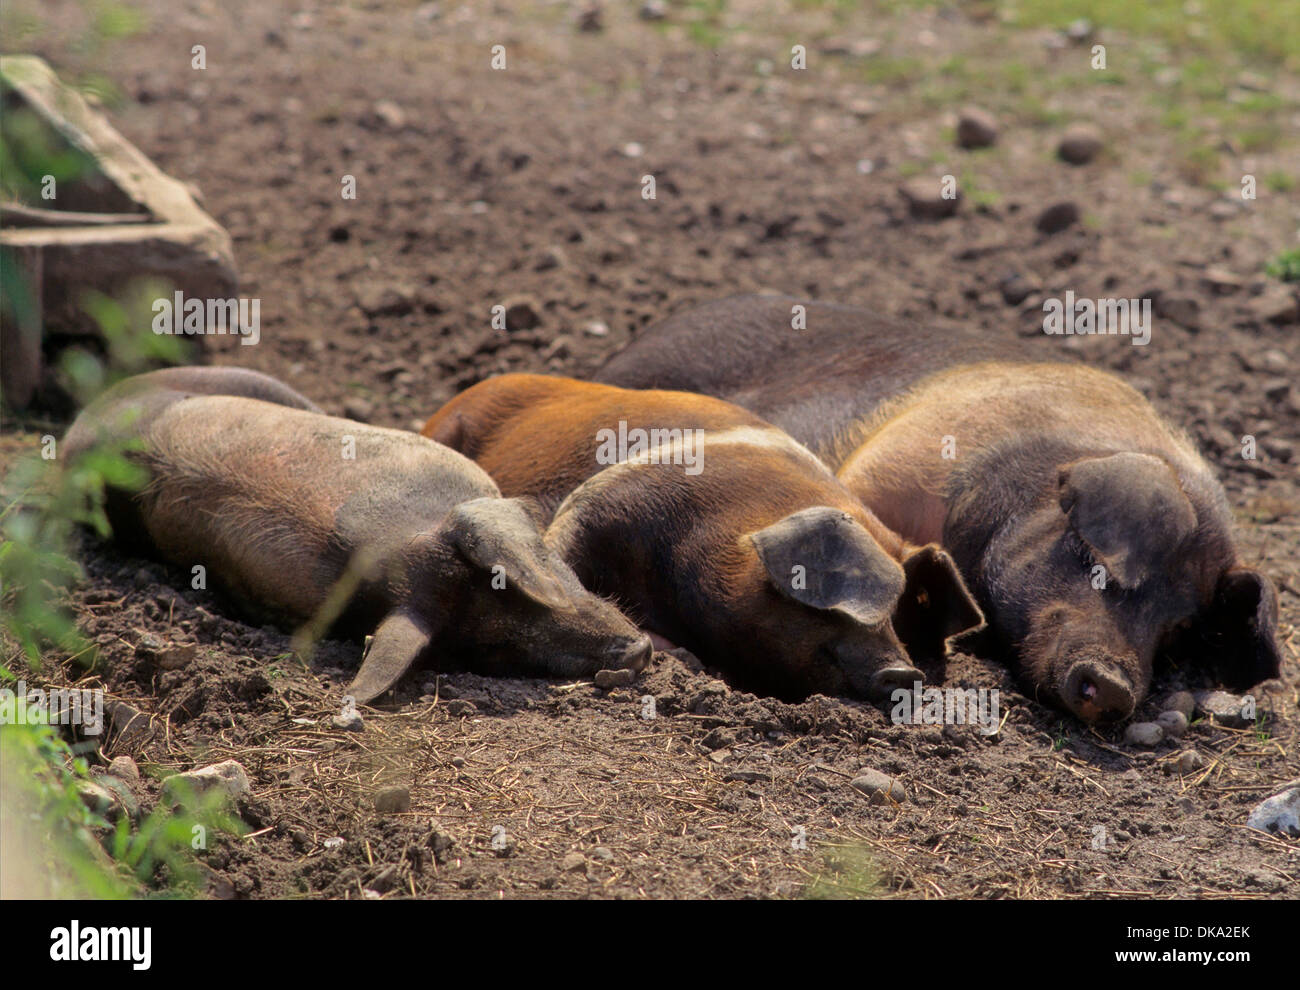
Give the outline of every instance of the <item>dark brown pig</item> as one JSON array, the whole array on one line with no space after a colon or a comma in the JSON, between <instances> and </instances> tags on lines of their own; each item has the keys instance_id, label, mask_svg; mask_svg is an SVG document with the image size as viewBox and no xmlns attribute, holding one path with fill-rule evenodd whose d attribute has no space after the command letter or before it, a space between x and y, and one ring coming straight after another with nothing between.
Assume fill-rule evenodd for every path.
<instances>
[{"instance_id":1,"label":"dark brown pig","mask_svg":"<svg viewBox=\"0 0 1300 990\"><path fill-rule=\"evenodd\" d=\"M118 541L176 563L203 566L249 613L300 623L338 612L340 629L375 630L372 644L348 693L363 703L391 688L417 660L436 659L490 673L531 673L573 677L608 668L642 668L651 656L651 642L611 605L586 591L571 570L543 544L534 505L502 497L488 475L467 458L420 436L324 415L286 386L255 372L214 368L179 368L139 375L109 390L78 416L65 441L64 456L69 463L102 440L136 441L130 456L145 466L151 481L140 493L115 492L108 507Z\"/></svg>"},{"instance_id":2,"label":"dark brown pig","mask_svg":"<svg viewBox=\"0 0 1300 990\"><path fill-rule=\"evenodd\" d=\"M1221 680L1241 689L1280 673L1276 593L1266 576L1243 564L1232 538L1232 517L1222 488L1186 436L1163 422L1145 399L1114 376L1071 362L1033 363L1015 359L1015 344L973 328L904 323L862 310L773 296L746 296L704 305L649 328L598 372L597 379L627 386L691 388L730 399L768 418L813 448L886 524L914 543L938 540L951 551L986 614L991 631L1014 653L1037 694L1089 720L1125 717L1148 692L1155 657L1165 651L1216 660ZM795 306L804 306L805 329L791 328Z\"/></svg>"},{"instance_id":3,"label":"dark brown pig","mask_svg":"<svg viewBox=\"0 0 1300 990\"><path fill-rule=\"evenodd\" d=\"M512 374L482 382L453 399L428 421L423 433L475 458L509 495L533 496L555 514L545 537L594 592L615 597L641 626L688 648L746 688L793 698L812 692L853 693L877 699L923 678L899 642L901 635L915 653L942 654L946 638L981 623L949 557L935 546L911 547L888 530L809 451L778 430L734 405L687 393L630 391L560 378Z\"/></svg>"}]
</instances>

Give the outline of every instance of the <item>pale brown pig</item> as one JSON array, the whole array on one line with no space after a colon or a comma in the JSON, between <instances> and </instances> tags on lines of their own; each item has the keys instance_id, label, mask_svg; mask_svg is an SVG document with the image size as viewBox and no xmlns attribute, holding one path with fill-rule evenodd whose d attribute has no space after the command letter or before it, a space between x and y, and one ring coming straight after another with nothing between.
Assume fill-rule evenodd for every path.
<instances>
[{"instance_id":1,"label":"pale brown pig","mask_svg":"<svg viewBox=\"0 0 1300 990\"><path fill-rule=\"evenodd\" d=\"M110 516L118 542L186 566L200 565L251 614L298 623L319 617L331 595L342 595L341 629L374 632L373 642L348 693L365 703L390 689L417 660L436 660L490 673L530 673L572 677L610 668L642 668L652 655L651 642L610 604L586 591L564 562L544 545L533 505L502 497L490 477L471 460L420 436L323 415L308 401L268 376L235 369L177 368L136 376L111 389L80 414L67 435L62 456L70 463L102 440L137 442L130 456L144 466L151 480L142 492L111 492Z\"/></svg>"},{"instance_id":2,"label":"pale brown pig","mask_svg":"<svg viewBox=\"0 0 1300 990\"><path fill-rule=\"evenodd\" d=\"M916 655L943 654L946 638L979 624L981 618L947 555L934 546L912 547L887 529L809 452L773 426L731 404L685 393L628 391L561 378L511 374L484 381L451 400L428 421L423 433L476 459L508 495L532 495L555 514L545 537L594 592L612 596L645 628L688 648L745 688L793 698L815 692L856 694L877 700L924 677L910 661L900 635Z\"/></svg>"},{"instance_id":3,"label":"pale brown pig","mask_svg":"<svg viewBox=\"0 0 1300 990\"><path fill-rule=\"evenodd\" d=\"M1266 576L1243 563L1232 538L1232 517L1222 488L1185 434L1167 425L1141 396L1113 375L1070 362L1024 362L1024 342L950 324L903 323L868 311L777 296L742 296L691 309L647 330L596 374L599 380L632 387L684 387L726 397L759 413L811 446L887 525L912 542L940 541L951 551L987 616L991 632L1015 655L1037 694L1089 720L1124 718L1148 692L1156 656L1166 651L1216 663L1222 681L1241 689L1280 673L1276 593Z\"/></svg>"}]
</instances>

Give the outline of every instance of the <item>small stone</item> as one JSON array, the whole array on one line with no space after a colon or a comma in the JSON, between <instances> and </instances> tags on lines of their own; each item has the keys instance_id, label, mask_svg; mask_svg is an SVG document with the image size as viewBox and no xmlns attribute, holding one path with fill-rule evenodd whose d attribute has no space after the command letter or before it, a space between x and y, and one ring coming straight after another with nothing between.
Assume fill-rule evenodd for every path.
<instances>
[{"instance_id":1,"label":"small stone","mask_svg":"<svg viewBox=\"0 0 1300 990\"><path fill-rule=\"evenodd\" d=\"M349 395L343 402L343 415L350 419L354 419L359 423L369 423L371 418L375 413L375 406L373 402L358 395Z\"/></svg>"},{"instance_id":2,"label":"small stone","mask_svg":"<svg viewBox=\"0 0 1300 990\"><path fill-rule=\"evenodd\" d=\"M640 6L638 14L641 19L648 21L659 21L665 19L668 13L668 7L665 0L645 0Z\"/></svg>"},{"instance_id":3,"label":"small stone","mask_svg":"<svg viewBox=\"0 0 1300 990\"><path fill-rule=\"evenodd\" d=\"M455 717L470 717L479 713L475 704L469 700L461 699L453 699L445 702L445 709L450 716Z\"/></svg>"},{"instance_id":4,"label":"small stone","mask_svg":"<svg viewBox=\"0 0 1300 990\"><path fill-rule=\"evenodd\" d=\"M1245 285L1245 280L1227 269L1211 266L1202 273L1202 280L1212 289L1221 294L1229 294L1237 291Z\"/></svg>"},{"instance_id":5,"label":"small stone","mask_svg":"<svg viewBox=\"0 0 1300 990\"><path fill-rule=\"evenodd\" d=\"M532 329L538 326L541 320L533 304L527 301L518 301L507 306L505 314L506 329L511 332L516 332Z\"/></svg>"},{"instance_id":6,"label":"small stone","mask_svg":"<svg viewBox=\"0 0 1300 990\"><path fill-rule=\"evenodd\" d=\"M114 758L109 764L108 773L130 784L137 784L140 780L140 775L137 763L129 756L123 755Z\"/></svg>"},{"instance_id":7,"label":"small stone","mask_svg":"<svg viewBox=\"0 0 1300 990\"><path fill-rule=\"evenodd\" d=\"M1085 43L1092 37L1094 30L1092 23L1086 18L1079 18L1069 24L1065 31L1066 37L1072 42L1080 45Z\"/></svg>"},{"instance_id":8,"label":"small stone","mask_svg":"<svg viewBox=\"0 0 1300 990\"><path fill-rule=\"evenodd\" d=\"M392 100L382 99L373 104L373 110L376 116L384 125L393 130L400 130L406 125L406 116L403 110Z\"/></svg>"},{"instance_id":9,"label":"small stone","mask_svg":"<svg viewBox=\"0 0 1300 990\"><path fill-rule=\"evenodd\" d=\"M463 769L466 765L466 760L460 756L455 756L450 761L452 766L458 769Z\"/></svg>"},{"instance_id":10,"label":"small stone","mask_svg":"<svg viewBox=\"0 0 1300 990\"><path fill-rule=\"evenodd\" d=\"M1189 330L1199 330L1199 318L1200 306L1198 300L1189 296L1161 293L1157 298L1155 307L1157 315L1162 318L1167 319Z\"/></svg>"},{"instance_id":11,"label":"small stone","mask_svg":"<svg viewBox=\"0 0 1300 990\"><path fill-rule=\"evenodd\" d=\"M1188 728L1189 720L1181 711L1174 711L1170 710L1161 713L1156 719L1156 723L1164 732L1165 736L1175 740L1185 734Z\"/></svg>"},{"instance_id":12,"label":"small stone","mask_svg":"<svg viewBox=\"0 0 1300 990\"><path fill-rule=\"evenodd\" d=\"M404 287L390 284L367 283L357 287L355 291L355 301L364 314L369 317L384 316L397 316L409 314L414 307L412 291Z\"/></svg>"},{"instance_id":13,"label":"small stone","mask_svg":"<svg viewBox=\"0 0 1300 990\"><path fill-rule=\"evenodd\" d=\"M903 786L891 777L879 771L867 770L851 780L851 786L867 795L872 804L901 803L906 802L906 795Z\"/></svg>"},{"instance_id":14,"label":"small stone","mask_svg":"<svg viewBox=\"0 0 1300 990\"><path fill-rule=\"evenodd\" d=\"M334 716L331 721L333 727L342 731L359 732L364 731L364 722L360 713L354 709Z\"/></svg>"},{"instance_id":15,"label":"small stone","mask_svg":"<svg viewBox=\"0 0 1300 990\"><path fill-rule=\"evenodd\" d=\"M1012 272L1003 277L998 284L1004 302L1009 305L1016 306L1023 302L1036 288L1035 284L1018 273Z\"/></svg>"},{"instance_id":16,"label":"small stone","mask_svg":"<svg viewBox=\"0 0 1300 990\"><path fill-rule=\"evenodd\" d=\"M899 193L908 204L910 214L914 219L936 220L946 218L955 214L962 199L962 194L959 188L955 190L955 195L949 198L943 195L944 187L940 180L933 178L919 178L908 181L899 187Z\"/></svg>"},{"instance_id":17,"label":"small stone","mask_svg":"<svg viewBox=\"0 0 1300 990\"><path fill-rule=\"evenodd\" d=\"M614 854L608 847L598 846L591 850L591 857L602 862L611 862L615 859Z\"/></svg>"},{"instance_id":18,"label":"small stone","mask_svg":"<svg viewBox=\"0 0 1300 990\"><path fill-rule=\"evenodd\" d=\"M586 857L580 852L574 851L565 855L561 862L561 869L565 872L586 871Z\"/></svg>"},{"instance_id":19,"label":"small stone","mask_svg":"<svg viewBox=\"0 0 1300 990\"><path fill-rule=\"evenodd\" d=\"M1040 213L1035 222L1036 229L1043 234L1052 235L1063 231L1079 221L1080 217L1080 211L1078 205L1072 201L1062 201L1051 205Z\"/></svg>"},{"instance_id":20,"label":"small stone","mask_svg":"<svg viewBox=\"0 0 1300 990\"><path fill-rule=\"evenodd\" d=\"M1179 754L1175 764L1179 773L1183 775L1189 775L1205 767L1207 761L1197 750L1187 750Z\"/></svg>"},{"instance_id":21,"label":"small stone","mask_svg":"<svg viewBox=\"0 0 1300 990\"><path fill-rule=\"evenodd\" d=\"M1157 745L1164 737L1164 731L1159 724L1150 722L1131 723L1126 729L1124 737L1126 742L1132 745L1151 747Z\"/></svg>"},{"instance_id":22,"label":"small stone","mask_svg":"<svg viewBox=\"0 0 1300 990\"><path fill-rule=\"evenodd\" d=\"M1190 722L1195 710L1195 699L1190 691L1178 691L1170 694L1165 700L1163 707L1165 711L1180 711Z\"/></svg>"},{"instance_id":23,"label":"small stone","mask_svg":"<svg viewBox=\"0 0 1300 990\"><path fill-rule=\"evenodd\" d=\"M110 817L110 813L116 802L113 793L98 783L88 780L77 780L75 787L79 797L88 810L94 814L105 818Z\"/></svg>"},{"instance_id":24,"label":"small stone","mask_svg":"<svg viewBox=\"0 0 1300 990\"><path fill-rule=\"evenodd\" d=\"M325 839L322 844L325 849L333 849L338 848L344 845L345 841L343 837L336 836Z\"/></svg>"},{"instance_id":25,"label":"small stone","mask_svg":"<svg viewBox=\"0 0 1300 990\"><path fill-rule=\"evenodd\" d=\"M644 146L637 142L630 142L623 147L622 152L624 156L633 159L642 157L644 154Z\"/></svg>"},{"instance_id":26,"label":"small stone","mask_svg":"<svg viewBox=\"0 0 1300 990\"><path fill-rule=\"evenodd\" d=\"M403 786L391 786L382 788L375 793L374 800L374 806L376 811L382 814L396 813L408 811L411 805L409 789Z\"/></svg>"},{"instance_id":27,"label":"small stone","mask_svg":"<svg viewBox=\"0 0 1300 990\"><path fill-rule=\"evenodd\" d=\"M996 142L998 135L997 120L988 112L979 108L970 107L963 110L959 116L956 131L957 144L962 148L973 149L988 147Z\"/></svg>"},{"instance_id":28,"label":"small stone","mask_svg":"<svg viewBox=\"0 0 1300 990\"><path fill-rule=\"evenodd\" d=\"M1067 128L1058 146L1057 152L1059 157L1066 162L1073 165L1082 165L1091 162L1102 149L1104 142L1101 132L1092 124L1078 123Z\"/></svg>"},{"instance_id":29,"label":"small stone","mask_svg":"<svg viewBox=\"0 0 1300 990\"><path fill-rule=\"evenodd\" d=\"M603 322L598 321L594 321L584 325L584 333L589 336L598 337L605 337L610 333L608 325Z\"/></svg>"},{"instance_id":30,"label":"small stone","mask_svg":"<svg viewBox=\"0 0 1300 990\"><path fill-rule=\"evenodd\" d=\"M181 669L193 660L197 653L197 643L168 643L152 633L142 633L134 650L137 657L162 669L169 670Z\"/></svg>"},{"instance_id":31,"label":"small stone","mask_svg":"<svg viewBox=\"0 0 1300 990\"><path fill-rule=\"evenodd\" d=\"M599 2L589 2L579 11L578 20L578 27L581 32L599 32L604 30L603 12L603 5Z\"/></svg>"},{"instance_id":32,"label":"small stone","mask_svg":"<svg viewBox=\"0 0 1300 990\"><path fill-rule=\"evenodd\" d=\"M179 803L190 794L201 795L218 790L233 799L249 793L251 789L246 770L236 760L227 760L220 763L173 775L163 782L163 797L170 804Z\"/></svg>"},{"instance_id":33,"label":"small stone","mask_svg":"<svg viewBox=\"0 0 1300 990\"><path fill-rule=\"evenodd\" d=\"M631 685L636 678L636 672L629 668L607 669L598 671L595 675L594 680L597 687L606 690Z\"/></svg>"},{"instance_id":34,"label":"small stone","mask_svg":"<svg viewBox=\"0 0 1300 990\"><path fill-rule=\"evenodd\" d=\"M1241 697L1222 691L1202 691L1195 695L1197 707L1201 714L1211 718L1217 724L1228 727L1239 728L1251 725L1254 720L1243 715L1244 702Z\"/></svg>"},{"instance_id":35,"label":"small stone","mask_svg":"<svg viewBox=\"0 0 1300 990\"><path fill-rule=\"evenodd\" d=\"M1296 322L1300 317L1300 302L1294 292L1282 286L1271 286L1260 295L1249 301L1248 308L1251 316L1258 322L1284 325Z\"/></svg>"},{"instance_id":36,"label":"small stone","mask_svg":"<svg viewBox=\"0 0 1300 990\"><path fill-rule=\"evenodd\" d=\"M1296 786L1292 786L1260 803L1251 813L1247 821L1248 827L1272 834L1284 834L1293 838L1300 837L1300 781Z\"/></svg>"}]
</instances>

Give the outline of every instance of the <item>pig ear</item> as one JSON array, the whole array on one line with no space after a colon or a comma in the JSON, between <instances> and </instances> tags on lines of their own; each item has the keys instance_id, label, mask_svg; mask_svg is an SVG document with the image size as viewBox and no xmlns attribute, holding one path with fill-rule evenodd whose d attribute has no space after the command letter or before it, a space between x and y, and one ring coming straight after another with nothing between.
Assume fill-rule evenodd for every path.
<instances>
[{"instance_id":1,"label":"pig ear","mask_svg":"<svg viewBox=\"0 0 1300 990\"><path fill-rule=\"evenodd\" d=\"M558 557L545 546L538 523L521 499L479 498L459 505L448 516L449 537L452 543L468 561L496 576L503 576L508 586L515 587L535 602L547 607L562 610L575 608L572 598L555 574L556 568L564 566Z\"/></svg>"},{"instance_id":2,"label":"pig ear","mask_svg":"<svg viewBox=\"0 0 1300 990\"><path fill-rule=\"evenodd\" d=\"M1212 605L1198 623L1210 653L1215 657L1220 681L1234 689L1246 689L1262 681L1279 676L1282 658L1277 636L1278 606L1276 593L1270 581L1259 572L1248 568L1234 568L1224 572L1219 579Z\"/></svg>"},{"instance_id":3,"label":"pig ear","mask_svg":"<svg viewBox=\"0 0 1300 990\"><path fill-rule=\"evenodd\" d=\"M817 609L838 611L868 625L878 625L890 616L904 587L901 566L881 549L869 533L848 514L828 507L815 507L797 512L750 536L773 585L787 597Z\"/></svg>"},{"instance_id":4,"label":"pig ear","mask_svg":"<svg viewBox=\"0 0 1300 990\"><path fill-rule=\"evenodd\" d=\"M1196 513L1169 465L1154 456L1129 451L1105 457L1084 459L1065 466L1059 476L1061 510L1067 514L1070 526L1123 588L1134 589L1166 568L1180 544L1195 530Z\"/></svg>"},{"instance_id":5,"label":"pig ear","mask_svg":"<svg viewBox=\"0 0 1300 990\"><path fill-rule=\"evenodd\" d=\"M942 657L946 652L946 641L953 635L984 627L984 616L968 590L952 558L935 544L930 544L913 551L904 561L905 587L893 617L895 631L913 659Z\"/></svg>"},{"instance_id":6,"label":"pig ear","mask_svg":"<svg viewBox=\"0 0 1300 990\"><path fill-rule=\"evenodd\" d=\"M464 418L460 412L455 412L440 418L436 414L427 421L422 431L423 435L456 451L464 453L468 439Z\"/></svg>"},{"instance_id":7,"label":"pig ear","mask_svg":"<svg viewBox=\"0 0 1300 990\"><path fill-rule=\"evenodd\" d=\"M402 609L392 613L381 622L373 636L360 668L347 690L359 705L368 703L394 686L411 667L431 643L432 633L429 624L408 610Z\"/></svg>"}]
</instances>

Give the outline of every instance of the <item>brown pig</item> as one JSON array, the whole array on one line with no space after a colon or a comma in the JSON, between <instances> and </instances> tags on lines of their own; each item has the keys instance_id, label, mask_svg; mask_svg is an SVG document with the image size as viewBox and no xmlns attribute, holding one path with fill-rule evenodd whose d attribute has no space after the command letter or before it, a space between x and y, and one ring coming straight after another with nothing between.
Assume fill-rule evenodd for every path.
<instances>
[{"instance_id":1,"label":"brown pig","mask_svg":"<svg viewBox=\"0 0 1300 990\"><path fill-rule=\"evenodd\" d=\"M560 378L509 373L480 383L453 399L427 422L423 433L476 459L508 495L531 495L554 513L546 538L595 593L612 596L645 628L686 647L748 689L792 698L814 692L853 693L877 700L924 677L909 660L900 636L916 654L942 654L946 639L982 621L947 554L935 546L911 547L888 530L809 451L764 421L729 403L684 393L631 391Z\"/></svg>"},{"instance_id":2,"label":"brown pig","mask_svg":"<svg viewBox=\"0 0 1300 990\"><path fill-rule=\"evenodd\" d=\"M1187 436L1165 423L1139 394L1112 375L1071 362L1025 363L1013 342L967 327L902 323L868 311L775 296L742 296L707 304L650 327L599 371L597 379L630 387L682 387L728 398L768 418L814 449L883 521L910 542L941 541L954 557L987 616L991 633L1015 655L1037 694L1089 720L1123 718L1147 694L1156 656L1166 651L1214 659L1222 680L1239 689L1278 675L1277 594L1266 576L1242 563L1232 537L1232 519L1224 491Z\"/></svg>"},{"instance_id":3,"label":"brown pig","mask_svg":"<svg viewBox=\"0 0 1300 990\"><path fill-rule=\"evenodd\" d=\"M117 541L179 564L202 565L249 613L296 622L337 620L341 630L375 631L372 642L348 693L364 704L390 689L417 660L436 658L489 673L531 673L573 677L608 668L642 668L652 655L652 644L614 606L587 592L563 561L544 545L533 505L503 497L486 472L461 455L413 433L379 428L322 414L310 402L270 377L236 368L176 368L135 376L109 390L80 414L67 435L64 456L69 463L103 440L134 443L130 455L147 470L150 482L141 492L110 492L108 509Z\"/></svg>"}]
</instances>

